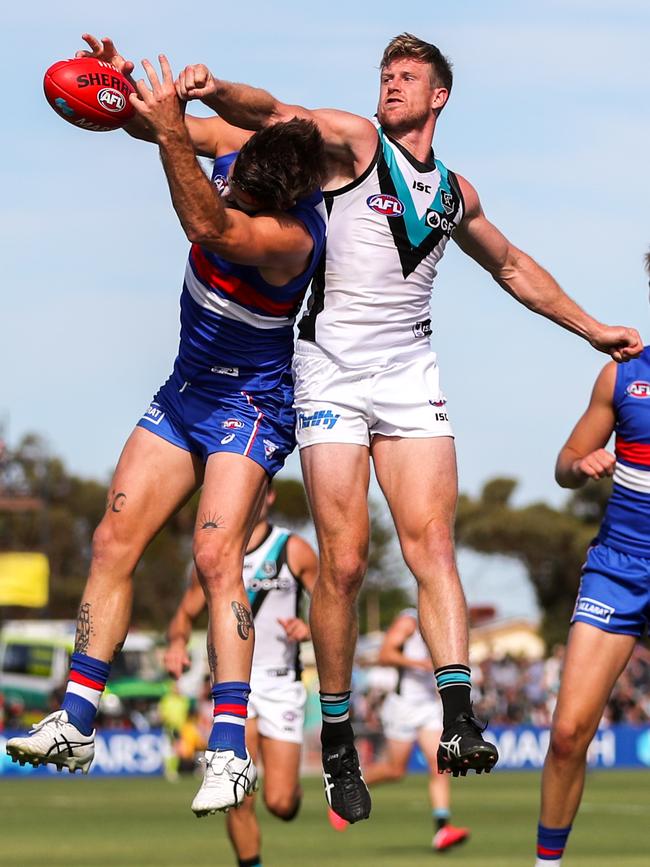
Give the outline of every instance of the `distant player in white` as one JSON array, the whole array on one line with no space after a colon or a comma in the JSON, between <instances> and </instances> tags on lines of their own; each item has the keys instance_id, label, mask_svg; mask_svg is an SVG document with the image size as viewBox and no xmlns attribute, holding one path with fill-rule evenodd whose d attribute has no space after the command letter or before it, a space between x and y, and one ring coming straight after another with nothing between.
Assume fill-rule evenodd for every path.
<instances>
[{"instance_id":1,"label":"distant player in white","mask_svg":"<svg viewBox=\"0 0 650 867\"><path fill-rule=\"evenodd\" d=\"M264 768L264 803L272 814L286 821L293 819L299 810L301 799L299 773L306 693L300 679L299 644L310 637L309 627L299 616L303 591L311 594L317 576L318 559L309 544L299 536L269 522L268 513L275 499L275 492L270 488L249 542L244 560L243 579L253 615L255 639L246 735L246 745L255 762L260 755ZM187 649L193 623L206 605L204 594L193 569L191 581L169 626L165 665L171 675L178 678L190 662ZM248 798L237 809L227 813L227 829L240 866L255 867L260 863L261 834L255 811L254 798Z\"/></svg>"},{"instance_id":2,"label":"distant player in white","mask_svg":"<svg viewBox=\"0 0 650 867\"><path fill-rule=\"evenodd\" d=\"M419 630L417 609L402 610L387 631L379 655L379 664L397 667L398 681L395 691L388 695L382 707L381 717L386 743L386 758L365 768L364 777L368 785L400 780L406 773L413 745L417 741L428 763L430 772L429 789L433 818L436 829L431 844L436 851L444 851L461 843L469 837L469 830L450 825L450 780L448 775L438 773L436 754L443 727L442 706L435 687L431 657Z\"/></svg>"}]
</instances>

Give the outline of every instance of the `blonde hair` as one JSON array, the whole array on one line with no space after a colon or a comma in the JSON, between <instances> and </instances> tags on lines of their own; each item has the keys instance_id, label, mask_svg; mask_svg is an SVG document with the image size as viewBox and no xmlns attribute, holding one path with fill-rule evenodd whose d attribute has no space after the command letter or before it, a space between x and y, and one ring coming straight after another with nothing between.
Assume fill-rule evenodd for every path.
<instances>
[{"instance_id":1,"label":"blonde hair","mask_svg":"<svg viewBox=\"0 0 650 867\"><path fill-rule=\"evenodd\" d=\"M435 45L428 43L409 33L404 32L391 40L385 49L381 61L380 68L383 69L397 59L409 58L430 65L432 69L432 82L438 86L444 87L450 92L452 87L453 79L452 64L440 51Z\"/></svg>"}]
</instances>

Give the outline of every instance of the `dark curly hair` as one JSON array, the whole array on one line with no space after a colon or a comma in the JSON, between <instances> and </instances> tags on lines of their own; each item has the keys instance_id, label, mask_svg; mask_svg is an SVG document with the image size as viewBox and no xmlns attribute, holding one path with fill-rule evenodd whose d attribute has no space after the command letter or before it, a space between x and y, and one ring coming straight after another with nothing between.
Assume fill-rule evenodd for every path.
<instances>
[{"instance_id":1,"label":"dark curly hair","mask_svg":"<svg viewBox=\"0 0 650 867\"><path fill-rule=\"evenodd\" d=\"M231 177L232 181L238 188L252 196L264 209L285 210L295 204L297 200L310 194L322 184L325 172L325 149L322 137L315 123L304 119L294 118L290 121L273 124L255 133L242 147L234 164Z\"/></svg>"}]
</instances>

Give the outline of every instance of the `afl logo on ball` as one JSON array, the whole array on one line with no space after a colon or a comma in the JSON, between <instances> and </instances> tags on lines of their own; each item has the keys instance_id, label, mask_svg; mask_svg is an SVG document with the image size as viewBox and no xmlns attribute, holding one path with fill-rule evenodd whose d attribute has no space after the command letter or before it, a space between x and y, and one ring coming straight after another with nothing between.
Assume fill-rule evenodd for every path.
<instances>
[{"instance_id":1,"label":"afl logo on ball","mask_svg":"<svg viewBox=\"0 0 650 867\"><path fill-rule=\"evenodd\" d=\"M650 382L642 381L634 381L626 389L628 395L637 399L641 399L650 398Z\"/></svg>"},{"instance_id":2,"label":"afl logo on ball","mask_svg":"<svg viewBox=\"0 0 650 867\"><path fill-rule=\"evenodd\" d=\"M126 100L124 95L114 88L107 87L101 89L97 95L97 100L102 107L108 111L113 112L119 112L123 110L126 104Z\"/></svg>"},{"instance_id":3,"label":"afl logo on ball","mask_svg":"<svg viewBox=\"0 0 650 867\"><path fill-rule=\"evenodd\" d=\"M367 204L370 209L377 213L387 217L398 217L403 215L405 211L405 206L399 199L391 195L385 194L375 194L367 198Z\"/></svg>"}]
</instances>

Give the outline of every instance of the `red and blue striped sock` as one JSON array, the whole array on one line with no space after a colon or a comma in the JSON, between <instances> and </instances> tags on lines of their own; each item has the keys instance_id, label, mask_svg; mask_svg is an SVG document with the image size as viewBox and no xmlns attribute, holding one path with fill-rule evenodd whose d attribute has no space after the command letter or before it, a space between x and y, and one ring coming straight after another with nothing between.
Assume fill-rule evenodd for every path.
<instances>
[{"instance_id":1,"label":"red and blue striped sock","mask_svg":"<svg viewBox=\"0 0 650 867\"><path fill-rule=\"evenodd\" d=\"M538 823L537 846L537 859L536 866L547 867L551 865L560 865L569 834L572 826L570 825L564 828L548 828Z\"/></svg>"},{"instance_id":2,"label":"red and blue striped sock","mask_svg":"<svg viewBox=\"0 0 650 867\"><path fill-rule=\"evenodd\" d=\"M250 683L242 682L224 682L218 684L214 684L211 691L214 703L214 721L208 744L208 750L233 750L239 758L246 758L245 731L245 725L247 714L247 707L250 691Z\"/></svg>"},{"instance_id":3,"label":"red and blue striped sock","mask_svg":"<svg viewBox=\"0 0 650 867\"><path fill-rule=\"evenodd\" d=\"M65 695L61 706L67 713L68 719L83 735L89 735L93 732L95 718L101 697L110 672L110 664L83 654L76 652L72 654L70 671Z\"/></svg>"}]
</instances>

